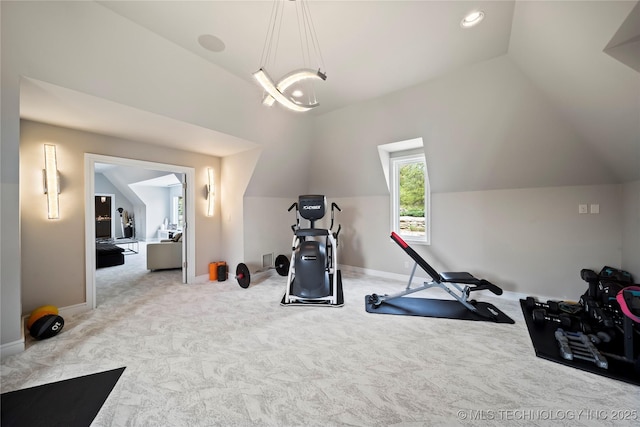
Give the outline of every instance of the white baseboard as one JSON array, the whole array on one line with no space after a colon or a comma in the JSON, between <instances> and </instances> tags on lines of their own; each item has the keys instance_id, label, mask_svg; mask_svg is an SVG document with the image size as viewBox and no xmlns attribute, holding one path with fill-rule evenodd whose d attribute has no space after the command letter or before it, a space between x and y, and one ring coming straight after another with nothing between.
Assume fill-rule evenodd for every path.
<instances>
[{"instance_id":1,"label":"white baseboard","mask_svg":"<svg viewBox=\"0 0 640 427\"><path fill-rule=\"evenodd\" d=\"M409 275L406 275L388 272L376 270L353 266L345 265L343 264L339 266L340 270L347 272L351 272L356 273L368 275L390 279L404 281L408 281L410 277Z\"/></svg>"},{"instance_id":2,"label":"white baseboard","mask_svg":"<svg viewBox=\"0 0 640 427\"><path fill-rule=\"evenodd\" d=\"M60 308L59 309L59 313L61 317L70 316L86 312L91 310L88 303L82 303L74 305Z\"/></svg>"},{"instance_id":3,"label":"white baseboard","mask_svg":"<svg viewBox=\"0 0 640 427\"><path fill-rule=\"evenodd\" d=\"M195 281L192 283L197 284L201 284L209 282L209 275L207 274L203 275L200 275L195 277Z\"/></svg>"},{"instance_id":4,"label":"white baseboard","mask_svg":"<svg viewBox=\"0 0 640 427\"><path fill-rule=\"evenodd\" d=\"M25 350L26 335L28 332L26 326L29 315L23 315L21 321L21 333L22 339L14 342L5 344L0 347L2 357L19 353ZM90 310L88 303L81 303L70 306L58 308L59 315L63 318L68 317L85 312ZM6 351L4 346L8 347ZM5 350L7 354L5 355Z\"/></svg>"},{"instance_id":5,"label":"white baseboard","mask_svg":"<svg viewBox=\"0 0 640 427\"><path fill-rule=\"evenodd\" d=\"M25 349L25 342L24 337L20 340L18 340L8 343L4 344L0 346L0 359L3 360L7 357L23 352Z\"/></svg>"}]
</instances>

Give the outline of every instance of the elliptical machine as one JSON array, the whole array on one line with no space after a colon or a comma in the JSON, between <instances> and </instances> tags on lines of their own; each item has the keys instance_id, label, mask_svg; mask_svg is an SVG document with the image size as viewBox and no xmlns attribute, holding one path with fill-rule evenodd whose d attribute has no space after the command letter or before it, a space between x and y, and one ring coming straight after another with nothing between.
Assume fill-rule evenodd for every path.
<instances>
[{"instance_id":1,"label":"elliptical machine","mask_svg":"<svg viewBox=\"0 0 640 427\"><path fill-rule=\"evenodd\" d=\"M337 231L333 232L334 218L334 210L342 211L336 203L331 203L331 223L329 229L315 228L315 222L323 218L326 212L326 197L322 195L300 195L297 202L292 204L287 211L296 208L296 223L291 226L294 234L292 245L292 262L289 269L286 290L280 305L342 306L344 302L341 275L337 261L338 236L342 227L338 225ZM300 223L301 217L309 222L309 228L301 228Z\"/></svg>"}]
</instances>

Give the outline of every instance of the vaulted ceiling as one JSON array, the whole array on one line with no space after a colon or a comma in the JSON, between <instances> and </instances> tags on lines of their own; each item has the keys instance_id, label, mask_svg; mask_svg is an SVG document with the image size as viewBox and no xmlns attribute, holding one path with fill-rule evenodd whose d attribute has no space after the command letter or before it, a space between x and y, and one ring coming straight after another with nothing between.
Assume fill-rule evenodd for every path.
<instances>
[{"instance_id":1,"label":"vaulted ceiling","mask_svg":"<svg viewBox=\"0 0 640 427\"><path fill-rule=\"evenodd\" d=\"M389 94L499 56L507 55L548 99L556 111L614 171L621 182L640 179L640 7L636 1L310 1L310 8L328 78L315 86L320 106L310 113L312 117ZM272 4L268 1L100 1L105 13L117 14L225 70L259 89L250 76L259 66ZM22 117L72 127L82 109L74 108L75 118L66 117L61 93L56 93L58 119L52 118L52 109L45 108L47 95L55 90L33 82L22 91ZM279 60L270 73L277 77L295 66L289 61L299 58L298 35L289 31L284 20L279 47ZM175 123L156 117L144 118L163 122L158 128L166 136L173 127L181 132L216 132L181 123ZM461 29L460 20L472 10L484 10L485 20L472 29ZM130 122L133 139L145 139L136 123L139 112L125 111L120 120ZM210 154L223 155L231 154L230 146L248 148L249 144L233 141ZM104 133L109 124L92 123L96 131ZM109 121L119 114L110 104ZM101 104L92 99L94 112Z\"/></svg>"}]
</instances>

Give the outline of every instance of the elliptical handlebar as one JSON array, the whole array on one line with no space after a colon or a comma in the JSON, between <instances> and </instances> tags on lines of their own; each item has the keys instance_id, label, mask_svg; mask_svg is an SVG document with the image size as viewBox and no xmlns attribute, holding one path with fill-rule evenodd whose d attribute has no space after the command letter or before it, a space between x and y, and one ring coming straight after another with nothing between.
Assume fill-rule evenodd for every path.
<instances>
[{"instance_id":1,"label":"elliptical handlebar","mask_svg":"<svg viewBox=\"0 0 640 427\"><path fill-rule=\"evenodd\" d=\"M334 229L333 228L334 222L334 208L335 208L339 211L341 211L341 208L334 202L332 202L331 207L331 219L330 230ZM336 232L333 236L337 238L337 233ZM340 226L339 224L339 228L338 231L339 233Z\"/></svg>"},{"instance_id":2,"label":"elliptical handlebar","mask_svg":"<svg viewBox=\"0 0 640 427\"><path fill-rule=\"evenodd\" d=\"M334 233L333 234L334 237L336 241L336 247L338 244L338 236L341 230L341 226L339 223L337 231Z\"/></svg>"},{"instance_id":3,"label":"elliptical handlebar","mask_svg":"<svg viewBox=\"0 0 640 427\"><path fill-rule=\"evenodd\" d=\"M334 229L333 228L334 222L334 208L341 212L341 208L334 202L332 202L331 207L331 219L330 230ZM341 224L338 224L338 228L336 232L332 233L334 238L336 241L336 247L338 244L338 236L340 232L341 228Z\"/></svg>"},{"instance_id":4,"label":"elliptical handlebar","mask_svg":"<svg viewBox=\"0 0 640 427\"><path fill-rule=\"evenodd\" d=\"M300 222L298 207L298 203L296 202L294 202L287 210L289 213L295 206L296 210L296 223L292 225L291 224L291 228L294 234L295 234L296 230L299 228Z\"/></svg>"}]
</instances>

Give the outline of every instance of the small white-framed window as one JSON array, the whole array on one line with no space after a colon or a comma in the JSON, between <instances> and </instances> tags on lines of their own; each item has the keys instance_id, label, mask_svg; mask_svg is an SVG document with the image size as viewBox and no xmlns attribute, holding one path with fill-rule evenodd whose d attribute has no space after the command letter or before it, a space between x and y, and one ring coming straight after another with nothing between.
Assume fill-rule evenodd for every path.
<instances>
[{"instance_id":1,"label":"small white-framed window","mask_svg":"<svg viewBox=\"0 0 640 427\"><path fill-rule=\"evenodd\" d=\"M431 195L428 171L422 138L414 138L414 139L379 145L378 150L383 170L388 186L390 197L390 208L391 230L402 236L404 240L419 244L430 244L431 230Z\"/></svg>"}]
</instances>

